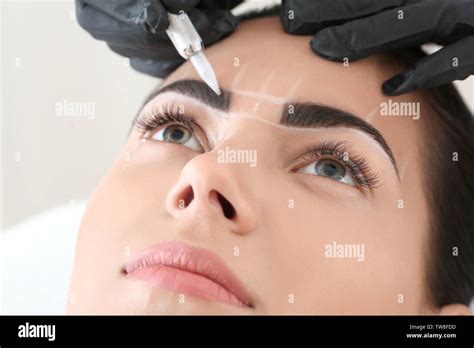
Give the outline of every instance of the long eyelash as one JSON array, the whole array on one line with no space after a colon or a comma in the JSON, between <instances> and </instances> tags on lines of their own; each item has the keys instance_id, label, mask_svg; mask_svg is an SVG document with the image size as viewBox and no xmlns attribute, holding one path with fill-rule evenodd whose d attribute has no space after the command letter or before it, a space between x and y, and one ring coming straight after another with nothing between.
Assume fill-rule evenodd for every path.
<instances>
[{"instance_id":1,"label":"long eyelash","mask_svg":"<svg viewBox=\"0 0 474 348\"><path fill-rule=\"evenodd\" d=\"M182 113L177 110L173 104L169 104L159 109L155 109L150 112L139 115L134 122L134 127L139 131L143 133L147 132L152 131L169 123L175 122L187 127L192 131L194 131L194 126L197 124L193 117Z\"/></svg>"},{"instance_id":2,"label":"long eyelash","mask_svg":"<svg viewBox=\"0 0 474 348\"><path fill-rule=\"evenodd\" d=\"M328 156L338 161L349 169L352 175L361 187L372 189L377 187L379 182L379 178L377 174L371 171L367 160L352 153L345 142L339 141L326 141L319 146L308 148L308 153L312 156L317 157L318 160Z\"/></svg>"}]
</instances>

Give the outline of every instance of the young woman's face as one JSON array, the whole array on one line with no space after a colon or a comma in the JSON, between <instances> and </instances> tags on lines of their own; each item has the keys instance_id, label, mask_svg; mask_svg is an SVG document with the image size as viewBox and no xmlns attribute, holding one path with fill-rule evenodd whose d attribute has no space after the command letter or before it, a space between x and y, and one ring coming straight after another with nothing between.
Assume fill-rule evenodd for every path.
<instances>
[{"instance_id":1,"label":"young woman's face","mask_svg":"<svg viewBox=\"0 0 474 348\"><path fill-rule=\"evenodd\" d=\"M329 314L426 313L432 311L428 301L425 276L425 261L429 235L427 203L423 192L427 174L422 169L423 128L430 116L419 94L388 98L381 94L381 83L403 68L387 56L379 56L348 64L328 62L316 57L310 50L307 37L285 35L276 17L244 22L233 35L205 51L227 96L213 99L199 80L190 63L184 64L167 79L168 88L151 99L143 109L125 147L90 199L80 230L70 291L69 313L250 314ZM413 103L407 116L384 116L385 111L393 115L400 102ZM355 116L325 108L320 105L339 109Z\"/></svg>"}]
</instances>

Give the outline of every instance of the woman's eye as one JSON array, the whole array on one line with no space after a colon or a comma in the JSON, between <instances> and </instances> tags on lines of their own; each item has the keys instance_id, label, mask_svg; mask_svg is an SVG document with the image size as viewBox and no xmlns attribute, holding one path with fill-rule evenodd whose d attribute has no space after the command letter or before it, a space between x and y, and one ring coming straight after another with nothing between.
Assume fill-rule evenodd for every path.
<instances>
[{"instance_id":1,"label":"woman's eye","mask_svg":"<svg viewBox=\"0 0 474 348\"><path fill-rule=\"evenodd\" d=\"M326 177L333 180L350 185L355 186L354 180L349 170L344 166L335 160L326 158L318 160L300 169L299 172L307 173L309 174Z\"/></svg>"},{"instance_id":2,"label":"woman's eye","mask_svg":"<svg viewBox=\"0 0 474 348\"><path fill-rule=\"evenodd\" d=\"M199 152L203 151L201 144L193 133L188 127L181 125L174 125L166 126L154 134L151 139L165 142L169 142L174 143L185 146L195 151Z\"/></svg>"}]
</instances>

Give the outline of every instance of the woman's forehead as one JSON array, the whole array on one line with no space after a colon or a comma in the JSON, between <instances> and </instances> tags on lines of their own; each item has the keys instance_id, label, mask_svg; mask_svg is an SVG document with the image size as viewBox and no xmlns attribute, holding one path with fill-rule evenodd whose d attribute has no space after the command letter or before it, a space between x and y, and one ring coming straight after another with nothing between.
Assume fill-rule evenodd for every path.
<instances>
[{"instance_id":1,"label":"woman's forehead","mask_svg":"<svg viewBox=\"0 0 474 348\"><path fill-rule=\"evenodd\" d=\"M386 98L381 91L381 86L384 81L402 70L403 66L390 56L382 55L374 56L355 62L330 62L315 55L309 47L310 36L297 36L285 34L277 17L270 17L243 22L232 35L205 50L206 56L209 60L216 74L220 87L233 91L237 96L245 96L246 104L251 99L256 103L283 103L292 98L337 106L362 117L369 115ZM190 63L186 62L167 79L167 83L182 79L200 79Z\"/></svg>"}]
</instances>

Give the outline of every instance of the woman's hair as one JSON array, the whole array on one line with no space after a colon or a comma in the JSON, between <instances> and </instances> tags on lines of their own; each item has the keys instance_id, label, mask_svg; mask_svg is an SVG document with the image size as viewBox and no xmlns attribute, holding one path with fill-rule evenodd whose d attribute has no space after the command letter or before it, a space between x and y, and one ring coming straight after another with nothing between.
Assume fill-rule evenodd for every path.
<instances>
[{"instance_id":1,"label":"woman's hair","mask_svg":"<svg viewBox=\"0 0 474 348\"><path fill-rule=\"evenodd\" d=\"M429 120L429 129L426 130L421 152L423 157L426 181L425 192L428 199L430 210L429 231L430 241L427 251L427 278L431 302L439 307L451 303L460 303L468 305L474 295L474 125L473 117L454 85L450 83L426 90L424 95L435 112ZM403 53L406 54L426 55L416 51Z\"/></svg>"},{"instance_id":2,"label":"woman's hair","mask_svg":"<svg viewBox=\"0 0 474 348\"><path fill-rule=\"evenodd\" d=\"M428 296L431 303L437 307L452 303L461 303L468 306L474 295L474 118L453 84L449 83L423 91L422 93L435 112L429 121L428 129L421 135L421 153L423 158L426 183L424 189L429 205L429 241L426 251L427 266L426 271L426 279L428 287ZM394 57L408 67L427 55L421 49L413 47L391 52ZM244 14L237 18L241 21L263 17L280 15L280 6L268 8Z\"/></svg>"}]
</instances>

